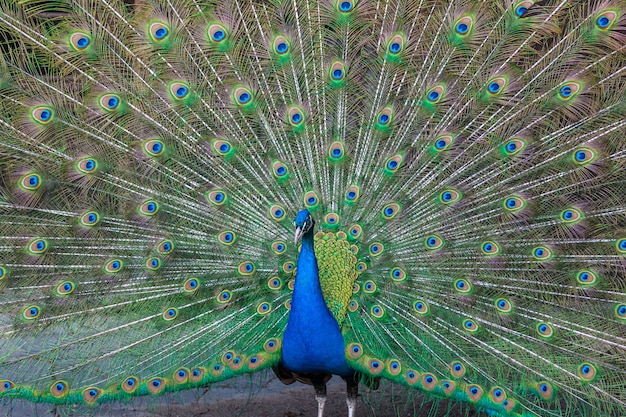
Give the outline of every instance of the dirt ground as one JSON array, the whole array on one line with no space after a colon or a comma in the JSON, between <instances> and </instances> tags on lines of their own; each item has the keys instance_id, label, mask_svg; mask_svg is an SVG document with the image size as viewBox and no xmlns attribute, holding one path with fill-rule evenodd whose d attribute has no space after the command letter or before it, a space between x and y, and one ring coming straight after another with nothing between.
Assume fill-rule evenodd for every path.
<instances>
[{"instance_id":1,"label":"dirt ground","mask_svg":"<svg viewBox=\"0 0 626 417\"><path fill-rule=\"evenodd\" d=\"M312 387L297 383L287 386L283 385L270 372L257 376L243 377L221 383L207 390L192 390L155 397L138 398L126 403L103 404L97 407L69 406L58 407L42 404L34 404L22 401L0 402L0 416L13 417L87 416L100 417L282 417L317 416L317 405ZM445 401L424 402L424 397L412 390L384 382L376 392L362 387L357 407L356 417L408 417L413 416L436 417L478 417L477 413L466 405L450 404ZM347 417L347 407L345 401L345 383L336 376L328 383L328 398L325 409L324 417Z\"/></svg>"}]
</instances>

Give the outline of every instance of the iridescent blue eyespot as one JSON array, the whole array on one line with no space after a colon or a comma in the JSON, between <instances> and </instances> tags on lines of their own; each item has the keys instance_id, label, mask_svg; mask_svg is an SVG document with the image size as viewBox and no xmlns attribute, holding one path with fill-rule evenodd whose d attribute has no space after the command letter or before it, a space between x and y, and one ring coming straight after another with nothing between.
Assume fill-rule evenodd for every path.
<instances>
[{"instance_id":1,"label":"iridescent blue eyespot","mask_svg":"<svg viewBox=\"0 0 626 417\"><path fill-rule=\"evenodd\" d=\"M83 49L89 45L89 40L88 38L83 36L78 39L76 43L79 48L82 49Z\"/></svg>"},{"instance_id":2,"label":"iridescent blue eyespot","mask_svg":"<svg viewBox=\"0 0 626 417\"><path fill-rule=\"evenodd\" d=\"M562 87L561 88L560 92L563 97L569 97L572 93L572 89L570 86L566 85Z\"/></svg>"},{"instance_id":3,"label":"iridescent blue eyespot","mask_svg":"<svg viewBox=\"0 0 626 417\"><path fill-rule=\"evenodd\" d=\"M499 91L501 87L500 86L497 82L493 82L489 84L488 88L491 93L495 93Z\"/></svg>"},{"instance_id":4,"label":"iridescent blue eyespot","mask_svg":"<svg viewBox=\"0 0 626 417\"><path fill-rule=\"evenodd\" d=\"M353 6L351 2L347 1L344 1L340 3L340 10L343 12L348 12L353 9L352 8Z\"/></svg>"},{"instance_id":5,"label":"iridescent blue eyespot","mask_svg":"<svg viewBox=\"0 0 626 417\"><path fill-rule=\"evenodd\" d=\"M460 34L464 34L468 32L469 28L469 26L465 23L458 23L455 28L456 31Z\"/></svg>"},{"instance_id":6,"label":"iridescent blue eyespot","mask_svg":"<svg viewBox=\"0 0 626 417\"><path fill-rule=\"evenodd\" d=\"M436 101L439 97L440 94L436 91L431 91L428 95L428 99L431 101Z\"/></svg>"},{"instance_id":7,"label":"iridescent blue eyespot","mask_svg":"<svg viewBox=\"0 0 626 417\"><path fill-rule=\"evenodd\" d=\"M287 52L288 50L288 44L285 42L280 42L277 46L276 44L276 49L278 53L283 54Z\"/></svg>"},{"instance_id":8,"label":"iridescent blue eyespot","mask_svg":"<svg viewBox=\"0 0 626 417\"><path fill-rule=\"evenodd\" d=\"M218 42L224 39L225 36L225 32L221 30L216 30L212 35L214 41Z\"/></svg>"},{"instance_id":9,"label":"iridescent blue eyespot","mask_svg":"<svg viewBox=\"0 0 626 417\"><path fill-rule=\"evenodd\" d=\"M292 122L297 124L298 122L299 124L302 119L302 115L299 113L294 113L291 118Z\"/></svg>"},{"instance_id":10,"label":"iridescent blue eyespot","mask_svg":"<svg viewBox=\"0 0 626 417\"><path fill-rule=\"evenodd\" d=\"M168 32L166 28L162 27L158 29L157 29L154 34L157 39L162 39L166 36Z\"/></svg>"},{"instance_id":11,"label":"iridescent blue eyespot","mask_svg":"<svg viewBox=\"0 0 626 417\"><path fill-rule=\"evenodd\" d=\"M390 44L389 48L392 53L397 53L400 51L401 47L400 43L396 42L394 42Z\"/></svg>"},{"instance_id":12,"label":"iridescent blue eyespot","mask_svg":"<svg viewBox=\"0 0 626 417\"><path fill-rule=\"evenodd\" d=\"M332 71L332 75L334 79L339 80L343 77L343 71L340 69L336 69Z\"/></svg>"},{"instance_id":13,"label":"iridescent blue eyespot","mask_svg":"<svg viewBox=\"0 0 626 417\"><path fill-rule=\"evenodd\" d=\"M119 103L119 99L116 97L110 97L107 102L107 107L110 109L115 109Z\"/></svg>"},{"instance_id":14,"label":"iridescent blue eyespot","mask_svg":"<svg viewBox=\"0 0 626 417\"><path fill-rule=\"evenodd\" d=\"M389 115L385 114L381 114L379 117L379 121L381 124L385 124L388 123L390 118Z\"/></svg>"},{"instance_id":15,"label":"iridescent blue eyespot","mask_svg":"<svg viewBox=\"0 0 626 417\"><path fill-rule=\"evenodd\" d=\"M522 17L526 12L528 10L526 7L522 6L518 6L515 11L515 12L518 17Z\"/></svg>"},{"instance_id":16,"label":"iridescent blue eyespot","mask_svg":"<svg viewBox=\"0 0 626 417\"><path fill-rule=\"evenodd\" d=\"M609 26L610 22L610 19L604 15L601 15L596 21L597 25L601 28L605 28Z\"/></svg>"}]
</instances>

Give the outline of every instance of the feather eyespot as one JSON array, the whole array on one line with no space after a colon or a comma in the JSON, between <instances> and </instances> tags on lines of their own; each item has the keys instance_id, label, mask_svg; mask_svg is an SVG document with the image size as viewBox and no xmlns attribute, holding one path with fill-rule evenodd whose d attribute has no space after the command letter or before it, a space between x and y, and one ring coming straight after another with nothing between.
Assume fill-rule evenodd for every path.
<instances>
[{"instance_id":1,"label":"feather eyespot","mask_svg":"<svg viewBox=\"0 0 626 417\"><path fill-rule=\"evenodd\" d=\"M424 241L425 247L429 250L437 250L443 247L444 243L443 239L440 236L436 235L432 235L427 237Z\"/></svg>"},{"instance_id":2,"label":"feather eyespot","mask_svg":"<svg viewBox=\"0 0 626 417\"><path fill-rule=\"evenodd\" d=\"M173 251L174 247L174 243L170 240L164 240L158 243L156 250L160 253L163 254L169 254Z\"/></svg>"},{"instance_id":3,"label":"feather eyespot","mask_svg":"<svg viewBox=\"0 0 626 417\"><path fill-rule=\"evenodd\" d=\"M94 211L89 211L82 214L79 219L80 225L84 227L91 227L95 226L99 223L101 218L100 214Z\"/></svg>"},{"instance_id":4,"label":"feather eyespot","mask_svg":"<svg viewBox=\"0 0 626 417\"><path fill-rule=\"evenodd\" d=\"M21 177L18 183L21 189L28 191L34 191L41 187L42 179L40 175L31 172Z\"/></svg>"},{"instance_id":5,"label":"feather eyespot","mask_svg":"<svg viewBox=\"0 0 626 417\"><path fill-rule=\"evenodd\" d=\"M480 329L478 325L474 320L470 319L465 319L463 322L463 329L469 332L476 332Z\"/></svg>"},{"instance_id":6,"label":"feather eyespot","mask_svg":"<svg viewBox=\"0 0 626 417\"><path fill-rule=\"evenodd\" d=\"M160 42L164 40L169 36L170 32L169 27L165 24L161 22L153 22L149 27L149 34L151 39L156 42Z\"/></svg>"},{"instance_id":7,"label":"feather eyespot","mask_svg":"<svg viewBox=\"0 0 626 417\"><path fill-rule=\"evenodd\" d=\"M419 380L420 379L420 375L417 371L411 370L407 370L405 374L405 379L411 386L416 384Z\"/></svg>"},{"instance_id":8,"label":"feather eyespot","mask_svg":"<svg viewBox=\"0 0 626 417\"><path fill-rule=\"evenodd\" d=\"M397 55L401 53L404 47L405 42L403 38L400 34L398 34L394 36L388 41L388 51L393 55Z\"/></svg>"},{"instance_id":9,"label":"feather eyespot","mask_svg":"<svg viewBox=\"0 0 626 417\"><path fill-rule=\"evenodd\" d=\"M69 281L65 281L59 284L58 284L55 290L55 294L59 296L63 296L71 294L74 290L75 289L75 285L73 282Z\"/></svg>"},{"instance_id":10,"label":"feather eyespot","mask_svg":"<svg viewBox=\"0 0 626 417\"><path fill-rule=\"evenodd\" d=\"M223 244L227 246L229 246L233 244L236 240L236 235L234 232L230 231L222 231L218 236L218 241Z\"/></svg>"},{"instance_id":11,"label":"feather eyespot","mask_svg":"<svg viewBox=\"0 0 626 417\"><path fill-rule=\"evenodd\" d=\"M290 49L290 44L288 40L283 36L277 36L274 40L273 45L273 49L276 54L280 55L284 55L288 53Z\"/></svg>"},{"instance_id":12,"label":"feather eyespot","mask_svg":"<svg viewBox=\"0 0 626 417\"><path fill-rule=\"evenodd\" d=\"M615 308L615 314L617 318L622 320L626 320L626 304L617 304Z\"/></svg>"},{"instance_id":13,"label":"feather eyespot","mask_svg":"<svg viewBox=\"0 0 626 417\"><path fill-rule=\"evenodd\" d=\"M573 81L568 81L559 87L559 91L558 93L560 98L567 101L575 97L580 91L582 87L580 83Z\"/></svg>"},{"instance_id":14,"label":"feather eyespot","mask_svg":"<svg viewBox=\"0 0 626 417\"><path fill-rule=\"evenodd\" d=\"M443 135L441 135L436 138L434 142L434 146L435 150L439 152L447 150L452 144L454 140L454 136L447 134Z\"/></svg>"},{"instance_id":15,"label":"feather eyespot","mask_svg":"<svg viewBox=\"0 0 626 417\"><path fill-rule=\"evenodd\" d=\"M264 344L264 350L269 353L272 353L277 351L280 347L280 343L278 339L274 338L269 338Z\"/></svg>"},{"instance_id":16,"label":"feather eyespot","mask_svg":"<svg viewBox=\"0 0 626 417\"><path fill-rule=\"evenodd\" d=\"M139 381L138 378L134 377L129 377L125 379L121 385L122 389L126 392L128 393L132 393L137 389L139 385Z\"/></svg>"},{"instance_id":17,"label":"feather eyespot","mask_svg":"<svg viewBox=\"0 0 626 417\"><path fill-rule=\"evenodd\" d=\"M228 35L228 31L223 25L216 23L209 25L207 32L210 40L214 43L220 43L224 41Z\"/></svg>"},{"instance_id":18,"label":"feather eyespot","mask_svg":"<svg viewBox=\"0 0 626 417\"><path fill-rule=\"evenodd\" d=\"M49 245L47 241L43 239L37 238L30 241L27 247L27 250L30 254L35 255L40 255L45 253L49 249Z\"/></svg>"},{"instance_id":19,"label":"feather eyespot","mask_svg":"<svg viewBox=\"0 0 626 417\"><path fill-rule=\"evenodd\" d=\"M535 259L539 261L545 261L551 259L553 255L552 251L547 247L545 246L538 246L533 249L532 254Z\"/></svg>"},{"instance_id":20,"label":"feather eyespot","mask_svg":"<svg viewBox=\"0 0 626 417\"><path fill-rule=\"evenodd\" d=\"M441 203L448 205L455 203L460 200L461 196L462 196L460 192L456 190L452 189L446 189L440 194L439 199Z\"/></svg>"},{"instance_id":21,"label":"feather eyespot","mask_svg":"<svg viewBox=\"0 0 626 417\"><path fill-rule=\"evenodd\" d=\"M272 165L272 172L275 177L279 179L283 179L287 177L289 172L287 165L280 161L274 161Z\"/></svg>"},{"instance_id":22,"label":"feather eyespot","mask_svg":"<svg viewBox=\"0 0 626 417\"><path fill-rule=\"evenodd\" d=\"M78 51L83 51L87 49L91 43L91 37L87 34L83 32L74 32L69 35L69 42L72 48Z\"/></svg>"},{"instance_id":23,"label":"feather eyespot","mask_svg":"<svg viewBox=\"0 0 626 417\"><path fill-rule=\"evenodd\" d=\"M315 207L319 204L319 199L317 195L314 191L310 191L304 194L303 201L305 206L310 209Z\"/></svg>"},{"instance_id":24,"label":"feather eyespot","mask_svg":"<svg viewBox=\"0 0 626 417\"><path fill-rule=\"evenodd\" d=\"M190 92L190 88L187 83L180 81L172 82L169 87L169 91L172 99L177 100L182 100L189 96Z\"/></svg>"},{"instance_id":25,"label":"feather eyespot","mask_svg":"<svg viewBox=\"0 0 626 417\"><path fill-rule=\"evenodd\" d=\"M361 261L356 264L356 269L359 274L363 273L364 272L368 269L367 265L365 262Z\"/></svg>"},{"instance_id":26,"label":"feather eyespot","mask_svg":"<svg viewBox=\"0 0 626 417\"><path fill-rule=\"evenodd\" d=\"M514 12L517 17L520 18L524 17L529 8L533 5L533 1L524 1L517 3L514 8Z\"/></svg>"},{"instance_id":27,"label":"feather eyespot","mask_svg":"<svg viewBox=\"0 0 626 417\"><path fill-rule=\"evenodd\" d=\"M279 277L275 276L270 278L269 279L267 285L269 289L274 290L278 290L282 288L282 281Z\"/></svg>"},{"instance_id":28,"label":"feather eyespot","mask_svg":"<svg viewBox=\"0 0 626 417\"><path fill-rule=\"evenodd\" d=\"M41 315L41 309L40 307L35 305L30 305L32 306L28 306L22 310L22 317L28 321L36 319Z\"/></svg>"},{"instance_id":29,"label":"feather eyespot","mask_svg":"<svg viewBox=\"0 0 626 417\"><path fill-rule=\"evenodd\" d=\"M483 389L479 385L473 384L471 384L466 387L466 391L470 399L470 401L475 402L479 401L483 395Z\"/></svg>"},{"instance_id":30,"label":"feather eyespot","mask_svg":"<svg viewBox=\"0 0 626 417\"><path fill-rule=\"evenodd\" d=\"M206 199L215 206L219 206L223 205L226 201L227 200L227 196L223 190L219 189L215 189L206 193Z\"/></svg>"},{"instance_id":31,"label":"feather eyespot","mask_svg":"<svg viewBox=\"0 0 626 417\"><path fill-rule=\"evenodd\" d=\"M348 357L352 359L357 359L363 355L363 349L361 345L357 343L350 343L346 348L346 352Z\"/></svg>"},{"instance_id":32,"label":"feather eyespot","mask_svg":"<svg viewBox=\"0 0 626 417\"><path fill-rule=\"evenodd\" d=\"M116 110L120 105L121 101L119 96L117 94L110 93L100 96L99 103L102 109L109 112Z\"/></svg>"},{"instance_id":33,"label":"feather eyespot","mask_svg":"<svg viewBox=\"0 0 626 417\"><path fill-rule=\"evenodd\" d=\"M250 275L254 273L256 268L254 263L249 261L246 261L241 263L238 267L238 273L245 276Z\"/></svg>"},{"instance_id":34,"label":"feather eyespot","mask_svg":"<svg viewBox=\"0 0 626 417\"><path fill-rule=\"evenodd\" d=\"M217 139L212 142L213 151L214 150L216 155L228 157L234 152L234 148L231 143L227 140L223 139Z\"/></svg>"},{"instance_id":35,"label":"feather eyespot","mask_svg":"<svg viewBox=\"0 0 626 417\"><path fill-rule=\"evenodd\" d=\"M426 373L422 375L421 382L423 388L427 391L432 391L437 385L438 381L435 375L434 375L430 373Z\"/></svg>"},{"instance_id":36,"label":"feather eyespot","mask_svg":"<svg viewBox=\"0 0 626 417\"><path fill-rule=\"evenodd\" d=\"M374 358L367 360L367 365L366 365L369 372L376 375L382 372L385 368L383 363L379 360L375 358Z\"/></svg>"},{"instance_id":37,"label":"feather eyespot","mask_svg":"<svg viewBox=\"0 0 626 417\"><path fill-rule=\"evenodd\" d=\"M149 217L156 215L159 210L159 205L156 201L152 200L145 200L138 208L139 215L140 214L144 216Z\"/></svg>"},{"instance_id":38,"label":"feather eyespot","mask_svg":"<svg viewBox=\"0 0 626 417\"><path fill-rule=\"evenodd\" d=\"M512 312L513 308L512 304L508 299L504 298L499 298L495 300L495 306L499 313L508 313Z\"/></svg>"},{"instance_id":39,"label":"feather eyespot","mask_svg":"<svg viewBox=\"0 0 626 417\"><path fill-rule=\"evenodd\" d=\"M54 117L54 113L51 107L45 106L39 106L32 109L31 114L32 118L37 122L42 125L49 123Z\"/></svg>"},{"instance_id":40,"label":"feather eyespot","mask_svg":"<svg viewBox=\"0 0 626 417\"><path fill-rule=\"evenodd\" d=\"M626 238L624 239L618 239L616 242L616 247L617 251L621 254L626 254Z\"/></svg>"},{"instance_id":41,"label":"feather eyespot","mask_svg":"<svg viewBox=\"0 0 626 417\"><path fill-rule=\"evenodd\" d=\"M258 305L256 310L258 314L262 315L266 314L270 312L272 308L271 304L267 302L263 302Z\"/></svg>"},{"instance_id":42,"label":"feather eyespot","mask_svg":"<svg viewBox=\"0 0 626 417\"><path fill-rule=\"evenodd\" d=\"M399 212L400 210L400 205L396 203L390 203L386 205L385 205L382 210L382 215L385 220L389 220L395 218Z\"/></svg>"},{"instance_id":43,"label":"feather eyespot","mask_svg":"<svg viewBox=\"0 0 626 417\"><path fill-rule=\"evenodd\" d=\"M393 110L389 107L387 107L380 111L378 115L377 120L378 125L382 127L389 125L391 123L393 115Z\"/></svg>"},{"instance_id":44,"label":"feather eyespot","mask_svg":"<svg viewBox=\"0 0 626 417\"><path fill-rule=\"evenodd\" d=\"M345 70L346 72L345 66L342 62L338 61L335 61L330 65L329 74L331 82L338 83L344 79L345 75Z\"/></svg>"},{"instance_id":45,"label":"feather eyespot","mask_svg":"<svg viewBox=\"0 0 626 417\"><path fill-rule=\"evenodd\" d=\"M428 304L424 301L420 300L418 300L413 303L413 307L415 311L416 312L421 315L427 315L429 312L429 308Z\"/></svg>"},{"instance_id":46,"label":"feather eyespot","mask_svg":"<svg viewBox=\"0 0 626 417\"><path fill-rule=\"evenodd\" d=\"M86 403L91 404L95 403L102 393L101 390L95 387L87 387L89 388L85 388L82 392L82 396Z\"/></svg>"},{"instance_id":47,"label":"feather eyespot","mask_svg":"<svg viewBox=\"0 0 626 417\"><path fill-rule=\"evenodd\" d=\"M460 362L459 361L455 361L450 364L450 370L453 377L457 378L461 378L465 375L466 371L466 367Z\"/></svg>"},{"instance_id":48,"label":"feather eyespot","mask_svg":"<svg viewBox=\"0 0 626 417\"><path fill-rule=\"evenodd\" d=\"M511 212L515 212L519 211L525 207L526 203L526 201L522 198L518 196L510 196L504 200L504 207L507 211Z\"/></svg>"},{"instance_id":49,"label":"feather eyespot","mask_svg":"<svg viewBox=\"0 0 626 417\"><path fill-rule=\"evenodd\" d=\"M439 103L442 99L444 95L445 91L445 87L444 86L440 84L433 87L427 92L426 97L428 103L433 104Z\"/></svg>"},{"instance_id":50,"label":"feather eyespot","mask_svg":"<svg viewBox=\"0 0 626 417\"><path fill-rule=\"evenodd\" d=\"M87 157L89 158L84 158L77 161L75 165L76 171L81 174L91 174L95 173L98 169L98 162L95 158Z\"/></svg>"},{"instance_id":51,"label":"feather eyespot","mask_svg":"<svg viewBox=\"0 0 626 417\"><path fill-rule=\"evenodd\" d=\"M456 388L456 383L452 381L448 380L446 380L442 382L441 386L443 389L445 395L449 397L452 394Z\"/></svg>"},{"instance_id":52,"label":"feather eyespot","mask_svg":"<svg viewBox=\"0 0 626 417\"><path fill-rule=\"evenodd\" d=\"M147 385L148 391L152 394L157 394L161 392L165 389L166 384L165 380L161 378L156 377L147 381Z\"/></svg>"},{"instance_id":53,"label":"feather eyespot","mask_svg":"<svg viewBox=\"0 0 626 417\"><path fill-rule=\"evenodd\" d=\"M169 308L165 310L162 315L163 319L167 321L171 321L175 319L178 315L178 310L175 308Z\"/></svg>"},{"instance_id":54,"label":"feather eyespot","mask_svg":"<svg viewBox=\"0 0 626 417\"><path fill-rule=\"evenodd\" d=\"M400 282L404 281L407 279L407 275L405 270L399 267L396 267L390 270L390 276L393 281Z\"/></svg>"},{"instance_id":55,"label":"feather eyespot","mask_svg":"<svg viewBox=\"0 0 626 417\"><path fill-rule=\"evenodd\" d=\"M187 293L192 293L196 291L199 288L200 284L198 280L199 279L193 278L188 278L183 285L183 290Z\"/></svg>"},{"instance_id":56,"label":"feather eyespot","mask_svg":"<svg viewBox=\"0 0 626 417\"><path fill-rule=\"evenodd\" d=\"M185 368L180 368L174 372L173 377L174 381L179 384L185 383L188 381L189 377L189 371Z\"/></svg>"},{"instance_id":57,"label":"feather eyespot","mask_svg":"<svg viewBox=\"0 0 626 417\"><path fill-rule=\"evenodd\" d=\"M289 261L284 263L283 262L282 268L283 272L288 274L293 272L295 268L295 264L293 262Z\"/></svg>"},{"instance_id":58,"label":"feather eyespot","mask_svg":"<svg viewBox=\"0 0 626 417\"><path fill-rule=\"evenodd\" d=\"M162 264L160 259L156 257L152 257L148 259L147 259L145 264L148 269L152 271L157 271L155 270L161 269L160 268Z\"/></svg>"},{"instance_id":59,"label":"feather eyespot","mask_svg":"<svg viewBox=\"0 0 626 417\"><path fill-rule=\"evenodd\" d=\"M286 245L285 242L281 241L277 241L272 243L272 249L274 253L279 255L285 253L286 249Z\"/></svg>"},{"instance_id":60,"label":"feather eyespot","mask_svg":"<svg viewBox=\"0 0 626 417\"><path fill-rule=\"evenodd\" d=\"M504 153L508 156L512 156L517 154L523 150L526 146L526 142L524 140L520 139L511 139L511 140L504 144L503 149L504 147Z\"/></svg>"},{"instance_id":61,"label":"feather eyespot","mask_svg":"<svg viewBox=\"0 0 626 417\"><path fill-rule=\"evenodd\" d=\"M105 264L103 268L105 273L112 274L113 274L117 273L121 271L123 267L123 264L121 260L117 259L111 259Z\"/></svg>"},{"instance_id":62,"label":"feather eyespot","mask_svg":"<svg viewBox=\"0 0 626 417\"><path fill-rule=\"evenodd\" d=\"M233 297L231 292L227 290L223 290L218 294L216 298L218 302L218 303L223 304L228 303L232 301Z\"/></svg>"},{"instance_id":63,"label":"feather eyespot","mask_svg":"<svg viewBox=\"0 0 626 417\"><path fill-rule=\"evenodd\" d=\"M243 87L239 87L234 90L233 96L235 100L236 104L241 105L239 106L247 105L251 103L253 97L252 92L247 88Z\"/></svg>"},{"instance_id":64,"label":"feather eyespot","mask_svg":"<svg viewBox=\"0 0 626 417\"><path fill-rule=\"evenodd\" d=\"M554 389L552 385L546 381L541 381L536 384L536 390L537 394L545 400L549 400L553 398L554 394Z\"/></svg>"},{"instance_id":65,"label":"feather eyespot","mask_svg":"<svg viewBox=\"0 0 626 417\"><path fill-rule=\"evenodd\" d=\"M554 331L551 325L547 323L538 323L536 327L536 330L538 334L542 337L547 339L551 338L554 334Z\"/></svg>"},{"instance_id":66,"label":"feather eyespot","mask_svg":"<svg viewBox=\"0 0 626 417\"><path fill-rule=\"evenodd\" d=\"M504 77L495 77L488 82L487 87L487 92L491 95L497 95L503 92L507 84L507 79Z\"/></svg>"},{"instance_id":67,"label":"feather eyespot","mask_svg":"<svg viewBox=\"0 0 626 417\"><path fill-rule=\"evenodd\" d=\"M583 147L575 150L573 154L573 158L575 163L579 165L586 165L595 160L596 156L596 152L590 148Z\"/></svg>"},{"instance_id":68,"label":"feather eyespot","mask_svg":"<svg viewBox=\"0 0 626 417\"><path fill-rule=\"evenodd\" d=\"M507 396L505 391L501 388L496 386L497 387L492 387L488 395L496 404L500 404L504 401L506 400Z\"/></svg>"},{"instance_id":69,"label":"feather eyespot","mask_svg":"<svg viewBox=\"0 0 626 417\"><path fill-rule=\"evenodd\" d=\"M461 36L466 36L471 32L473 25L473 19L469 16L463 16L457 20L454 26L455 33Z\"/></svg>"},{"instance_id":70,"label":"feather eyespot","mask_svg":"<svg viewBox=\"0 0 626 417\"><path fill-rule=\"evenodd\" d=\"M612 27L615 22L617 18L617 13L612 10L607 10L600 13L595 20L595 25L602 31L607 31Z\"/></svg>"},{"instance_id":71,"label":"feather eyespot","mask_svg":"<svg viewBox=\"0 0 626 417\"><path fill-rule=\"evenodd\" d=\"M401 166L403 161L403 157L399 153L388 158L385 162L385 167L386 171L390 174L392 174L398 171L398 170Z\"/></svg>"},{"instance_id":72,"label":"feather eyespot","mask_svg":"<svg viewBox=\"0 0 626 417\"><path fill-rule=\"evenodd\" d=\"M385 311L382 307L378 305L374 305L370 310L372 316L376 318L380 318L384 317L385 313Z\"/></svg>"},{"instance_id":73,"label":"feather eyespot","mask_svg":"<svg viewBox=\"0 0 626 417\"><path fill-rule=\"evenodd\" d=\"M334 141L329 147L328 154L330 159L333 161L338 161L342 159L345 155L345 148L342 142L338 141Z\"/></svg>"},{"instance_id":74,"label":"feather eyespot","mask_svg":"<svg viewBox=\"0 0 626 417\"><path fill-rule=\"evenodd\" d=\"M457 292L464 293L471 293L473 289L472 285L471 284L468 280L464 279L456 279L454 283L454 287Z\"/></svg>"},{"instance_id":75,"label":"feather eyespot","mask_svg":"<svg viewBox=\"0 0 626 417\"><path fill-rule=\"evenodd\" d=\"M292 106L294 107L289 108L287 112L288 120L291 126L296 127L301 126L304 121L304 113L302 109L296 106Z\"/></svg>"},{"instance_id":76,"label":"feather eyespot","mask_svg":"<svg viewBox=\"0 0 626 417\"><path fill-rule=\"evenodd\" d=\"M328 213L324 218L324 220L327 225L334 226L339 224L339 219L340 221L339 215L336 213Z\"/></svg>"},{"instance_id":77,"label":"feather eyespot","mask_svg":"<svg viewBox=\"0 0 626 417\"><path fill-rule=\"evenodd\" d=\"M376 242L372 243L369 247L369 252L370 256L374 256L372 257L378 256L383 253L384 249L384 245L382 243Z\"/></svg>"},{"instance_id":78,"label":"feather eyespot","mask_svg":"<svg viewBox=\"0 0 626 417\"><path fill-rule=\"evenodd\" d=\"M337 2L337 7L338 11L344 13L348 13L352 11L355 6L355 1L340 0L338 1Z\"/></svg>"},{"instance_id":79,"label":"feather eyespot","mask_svg":"<svg viewBox=\"0 0 626 417\"><path fill-rule=\"evenodd\" d=\"M0 281L4 279L8 276L8 270L4 267L0 266Z\"/></svg>"},{"instance_id":80,"label":"feather eyespot","mask_svg":"<svg viewBox=\"0 0 626 417\"><path fill-rule=\"evenodd\" d=\"M349 304L348 305L348 310L351 312L355 312L358 310L359 306L358 302L355 300L350 300Z\"/></svg>"},{"instance_id":81,"label":"feather eyespot","mask_svg":"<svg viewBox=\"0 0 626 417\"><path fill-rule=\"evenodd\" d=\"M575 208L569 208L561 212L560 217L563 222L568 223L575 223L581 220L582 219L582 215L581 211Z\"/></svg>"},{"instance_id":82,"label":"feather eyespot","mask_svg":"<svg viewBox=\"0 0 626 417\"><path fill-rule=\"evenodd\" d=\"M500 253L501 249L499 245L494 241L486 241L481 244L481 250L483 254L490 256L494 256Z\"/></svg>"},{"instance_id":83,"label":"feather eyespot","mask_svg":"<svg viewBox=\"0 0 626 417\"><path fill-rule=\"evenodd\" d=\"M348 188L346 192L346 202L351 203L357 201L360 195L360 187L356 186L357 185L353 185L349 187Z\"/></svg>"},{"instance_id":84,"label":"feather eyespot","mask_svg":"<svg viewBox=\"0 0 626 417\"><path fill-rule=\"evenodd\" d=\"M597 276L594 272L587 270L583 270L579 272L578 272L576 277L578 284L580 284L584 286L591 286L596 284L597 280Z\"/></svg>"},{"instance_id":85,"label":"feather eyespot","mask_svg":"<svg viewBox=\"0 0 626 417\"><path fill-rule=\"evenodd\" d=\"M370 294L376 292L377 287L375 283L373 281L369 280L364 283L363 288L364 293L368 293Z\"/></svg>"},{"instance_id":86,"label":"feather eyespot","mask_svg":"<svg viewBox=\"0 0 626 417\"><path fill-rule=\"evenodd\" d=\"M62 397L68 394L69 392L68 386L66 382L64 381L56 381L51 385L50 390L51 394L55 397L58 398Z\"/></svg>"},{"instance_id":87,"label":"feather eyespot","mask_svg":"<svg viewBox=\"0 0 626 417\"><path fill-rule=\"evenodd\" d=\"M270 215L271 218L276 221L279 221L285 218L285 211L283 207L279 205L274 205L272 206L271 206L269 211Z\"/></svg>"},{"instance_id":88,"label":"feather eyespot","mask_svg":"<svg viewBox=\"0 0 626 417\"><path fill-rule=\"evenodd\" d=\"M578 368L577 372L579 377L585 381L590 381L594 380L597 374L597 368L593 365L589 363L582 363Z\"/></svg>"},{"instance_id":89,"label":"feather eyespot","mask_svg":"<svg viewBox=\"0 0 626 417\"><path fill-rule=\"evenodd\" d=\"M205 370L202 368L195 368L190 371L190 375L189 378L191 382L199 382L204 378ZM221 370L221 365L220 367L217 371ZM219 365L214 365L217 366Z\"/></svg>"}]
</instances>

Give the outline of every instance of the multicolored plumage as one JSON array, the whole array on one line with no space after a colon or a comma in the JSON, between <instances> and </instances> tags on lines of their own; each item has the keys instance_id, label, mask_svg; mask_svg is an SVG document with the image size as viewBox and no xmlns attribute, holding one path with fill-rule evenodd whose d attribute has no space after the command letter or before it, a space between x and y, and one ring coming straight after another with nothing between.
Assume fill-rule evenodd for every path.
<instances>
[{"instance_id":1,"label":"multicolored plumage","mask_svg":"<svg viewBox=\"0 0 626 417\"><path fill-rule=\"evenodd\" d=\"M618 416L626 413L626 6L624 0L583 2L551 1L323 0L214 0L125 1L118 0L2 1L0 10L0 399L21 398L37 402L93 404L197 387L272 366L283 382L304 381L315 385L321 416L328 375L339 374L348 382L349 416L353 416L359 380L374 387L381 378L472 405L492 416Z\"/></svg>"}]
</instances>

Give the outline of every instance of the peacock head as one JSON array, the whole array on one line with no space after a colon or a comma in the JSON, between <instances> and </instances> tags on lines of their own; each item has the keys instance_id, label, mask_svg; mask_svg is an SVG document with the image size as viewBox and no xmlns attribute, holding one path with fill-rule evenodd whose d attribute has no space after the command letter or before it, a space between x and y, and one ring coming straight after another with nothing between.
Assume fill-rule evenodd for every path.
<instances>
[{"instance_id":1,"label":"peacock head","mask_svg":"<svg viewBox=\"0 0 626 417\"><path fill-rule=\"evenodd\" d=\"M297 213L294 221L295 231L295 235L294 244L297 244L300 238L311 230L313 229L315 222L312 218L308 210L304 209Z\"/></svg>"}]
</instances>

